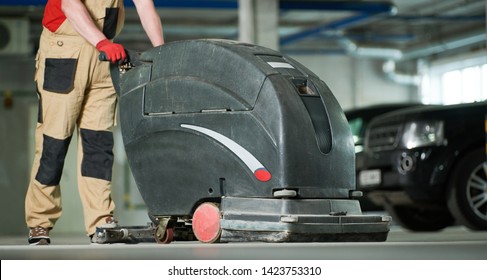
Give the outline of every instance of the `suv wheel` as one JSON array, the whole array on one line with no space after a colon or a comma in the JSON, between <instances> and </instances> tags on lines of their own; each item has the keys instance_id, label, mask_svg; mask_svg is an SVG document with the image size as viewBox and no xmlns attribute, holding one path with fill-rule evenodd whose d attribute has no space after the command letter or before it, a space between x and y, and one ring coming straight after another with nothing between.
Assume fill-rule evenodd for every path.
<instances>
[{"instance_id":1,"label":"suv wheel","mask_svg":"<svg viewBox=\"0 0 487 280\"><path fill-rule=\"evenodd\" d=\"M456 166L451 178L448 193L448 206L451 212L458 221L458 222L467 227L474 230L487 230L487 166L485 149L476 149L463 157Z\"/></svg>"},{"instance_id":2,"label":"suv wheel","mask_svg":"<svg viewBox=\"0 0 487 280\"><path fill-rule=\"evenodd\" d=\"M412 231L439 231L453 224L454 223L454 219L449 212L445 210L429 209L425 209L414 206L406 205L386 205L385 208L388 213L392 216L393 221L405 228Z\"/></svg>"}]
</instances>

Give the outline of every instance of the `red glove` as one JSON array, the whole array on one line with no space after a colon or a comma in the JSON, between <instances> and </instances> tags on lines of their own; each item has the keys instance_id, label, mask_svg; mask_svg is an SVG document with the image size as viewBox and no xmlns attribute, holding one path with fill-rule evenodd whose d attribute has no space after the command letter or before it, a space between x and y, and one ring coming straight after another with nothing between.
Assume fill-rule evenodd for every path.
<instances>
[{"instance_id":1,"label":"red glove","mask_svg":"<svg viewBox=\"0 0 487 280\"><path fill-rule=\"evenodd\" d=\"M108 60L112 63L116 63L116 62L121 60L122 61L126 59L126 53L124 48L122 45L118 44L112 42L107 39L105 39L97 43L96 48L99 52L102 52L106 54Z\"/></svg>"}]
</instances>

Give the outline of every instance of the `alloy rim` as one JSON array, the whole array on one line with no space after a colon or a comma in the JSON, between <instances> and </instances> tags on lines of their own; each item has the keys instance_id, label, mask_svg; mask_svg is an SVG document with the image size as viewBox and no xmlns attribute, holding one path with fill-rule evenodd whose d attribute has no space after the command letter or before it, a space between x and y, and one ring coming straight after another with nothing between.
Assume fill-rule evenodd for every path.
<instances>
[{"instance_id":1,"label":"alloy rim","mask_svg":"<svg viewBox=\"0 0 487 280\"><path fill-rule=\"evenodd\" d=\"M467 199L470 207L476 215L482 219L487 221L487 162L484 162L477 167L471 174L468 181L467 186Z\"/></svg>"}]
</instances>

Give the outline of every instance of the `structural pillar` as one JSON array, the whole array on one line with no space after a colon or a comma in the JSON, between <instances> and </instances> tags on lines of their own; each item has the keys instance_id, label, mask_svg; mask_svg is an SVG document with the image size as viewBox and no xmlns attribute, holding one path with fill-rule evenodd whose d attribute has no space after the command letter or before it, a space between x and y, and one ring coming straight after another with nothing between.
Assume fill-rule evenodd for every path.
<instances>
[{"instance_id":1,"label":"structural pillar","mask_svg":"<svg viewBox=\"0 0 487 280\"><path fill-rule=\"evenodd\" d=\"M278 0L267 0L263 1L253 0L239 0L239 41L263 46L271 49L278 50L279 48L278 24L279 2Z\"/></svg>"}]
</instances>

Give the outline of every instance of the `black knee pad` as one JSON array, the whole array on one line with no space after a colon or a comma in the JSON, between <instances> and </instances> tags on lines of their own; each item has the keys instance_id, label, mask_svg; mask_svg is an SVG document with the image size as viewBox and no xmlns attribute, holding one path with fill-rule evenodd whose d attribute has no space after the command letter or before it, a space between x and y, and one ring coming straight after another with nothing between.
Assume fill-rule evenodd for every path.
<instances>
[{"instance_id":1,"label":"black knee pad","mask_svg":"<svg viewBox=\"0 0 487 280\"><path fill-rule=\"evenodd\" d=\"M60 181L63 169L65 159L71 138L71 137L62 140L58 139L45 135L43 135L43 149L39 168L35 178L37 181L44 185L58 185Z\"/></svg>"},{"instance_id":2,"label":"black knee pad","mask_svg":"<svg viewBox=\"0 0 487 280\"><path fill-rule=\"evenodd\" d=\"M114 155L113 157L113 147L114 141L112 132L108 131L98 131L86 129L80 129L83 151L83 158L81 166L81 172L82 176L106 180L111 182Z\"/></svg>"}]
</instances>

